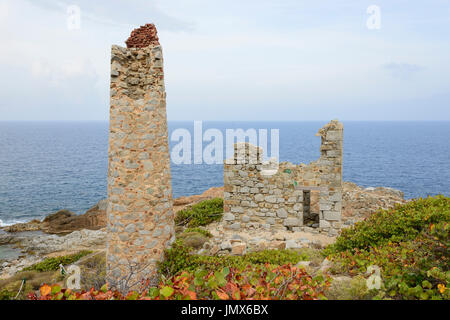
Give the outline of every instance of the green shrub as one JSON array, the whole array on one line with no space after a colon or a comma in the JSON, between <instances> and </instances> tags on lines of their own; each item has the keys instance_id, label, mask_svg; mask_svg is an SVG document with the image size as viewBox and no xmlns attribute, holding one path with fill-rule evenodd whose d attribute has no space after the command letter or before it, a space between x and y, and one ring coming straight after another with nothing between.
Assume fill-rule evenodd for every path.
<instances>
[{"instance_id":1,"label":"green shrub","mask_svg":"<svg viewBox=\"0 0 450 320\"><path fill-rule=\"evenodd\" d=\"M390 242L397 242L415 239L421 232L425 228L432 223L438 223L442 221L449 221L450 217L450 198L442 196L437 196L412 201L406 204L390 210L381 210L373 214L365 220L355 224L352 228L344 229L333 245L329 246L325 252L328 254L335 252L343 252L347 250L366 249Z\"/></svg>"},{"instance_id":2,"label":"green shrub","mask_svg":"<svg viewBox=\"0 0 450 320\"><path fill-rule=\"evenodd\" d=\"M449 260L450 254L448 248L450 244L450 221L449 198L439 197L421 199L387 212L383 211L379 213L372 219L368 219L354 228L338 237L336 244L329 246L326 250L334 264L333 271L346 272L353 276L366 272L369 266L374 265L380 267L383 284L379 297L395 299L450 299L448 284L450 280ZM400 230L405 231L402 238ZM389 224L381 219L385 217ZM352 243L356 248L351 247Z\"/></svg>"},{"instance_id":3,"label":"green shrub","mask_svg":"<svg viewBox=\"0 0 450 320\"><path fill-rule=\"evenodd\" d=\"M34 271L23 271L25 272L20 272L9 278L0 280L0 300L7 300L15 298L17 294L17 299L20 300L26 299L26 295L31 292L38 289L45 283L54 283L61 280L61 274L57 271L42 272ZM20 289L21 289L20 294L18 294Z\"/></svg>"},{"instance_id":4,"label":"green shrub","mask_svg":"<svg viewBox=\"0 0 450 320\"><path fill-rule=\"evenodd\" d=\"M80 259L85 256L92 253L92 251L82 251L75 254L51 258L48 258L40 262L29 267L23 269L23 271L37 271L39 272L54 271L58 270L60 264L64 265L64 266L72 264Z\"/></svg>"},{"instance_id":5,"label":"green shrub","mask_svg":"<svg viewBox=\"0 0 450 320\"><path fill-rule=\"evenodd\" d=\"M206 237L211 238L212 236L212 234L207 230L197 227L195 228L188 228L183 231L184 234L189 233L198 233Z\"/></svg>"},{"instance_id":6,"label":"green shrub","mask_svg":"<svg viewBox=\"0 0 450 320\"><path fill-rule=\"evenodd\" d=\"M201 233L195 232L186 232L179 235L178 234L177 240L185 246L191 248L198 249L202 247L208 241L208 237Z\"/></svg>"},{"instance_id":7,"label":"green shrub","mask_svg":"<svg viewBox=\"0 0 450 320\"><path fill-rule=\"evenodd\" d=\"M14 298L14 294L4 289L0 291L0 300L12 300Z\"/></svg>"},{"instance_id":8,"label":"green shrub","mask_svg":"<svg viewBox=\"0 0 450 320\"><path fill-rule=\"evenodd\" d=\"M329 289L326 293L326 297L331 300L370 300L374 298L377 293L373 290L369 290L366 284L366 280L361 274L353 278L335 279L334 278Z\"/></svg>"},{"instance_id":9,"label":"green shrub","mask_svg":"<svg viewBox=\"0 0 450 320\"><path fill-rule=\"evenodd\" d=\"M300 261L308 260L308 256L292 250L266 250L258 252L254 252L241 256L215 256L195 255L189 253L190 249L184 246L179 241L173 244L172 248L165 251L165 260L159 264L159 268L160 272L166 275L173 275L183 271L194 272L200 268L208 271L212 271L227 267L239 269L245 268L249 265L257 266L266 264L278 266L290 264L296 264Z\"/></svg>"},{"instance_id":10,"label":"green shrub","mask_svg":"<svg viewBox=\"0 0 450 320\"><path fill-rule=\"evenodd\" d=\"M203 201L188 208L180 211L176 214L175 221L176 225L185 225L189 227L195 227L204 226L221 219L223 214L223 199L219 198Z\"/></svg>"},{"instance_id":11,"label":"green shrub","mask_svg":"<svg viewBox=\"0 0 450 320\"><path fill-rule=\"evenodd\" d=\"M106 282L106 253L102 251L95 255L93 255L88 258L84 259L78 263L79 268L80 266L82 276L81 279L81 288L87 290L94 288L98 291Z\"/></svg>"}]
</instances>

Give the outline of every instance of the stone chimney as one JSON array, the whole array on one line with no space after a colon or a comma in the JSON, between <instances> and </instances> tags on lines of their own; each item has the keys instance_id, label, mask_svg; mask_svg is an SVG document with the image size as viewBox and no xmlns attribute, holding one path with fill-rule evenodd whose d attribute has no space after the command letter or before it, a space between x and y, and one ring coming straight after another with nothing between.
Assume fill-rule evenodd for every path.
<instances>
[{"instance_id":1,"label":"stone chimney","mask_svg":"<svg viewBox=\"0 0 450 320\"><path fill-rule=\"evenodd\" d=\"M163 251L175 240L173 206L167 122L162 49L158 41L156 28L152 23L135 30L126 42L127 48L112 45L111 64L111 92L109 143L108 196L107 219L108 224L107 247L107 280L110 286L122 291L137 290L148 280L153 281L157 278L157 264L163 257Z\"/></svg>"}]
</instances>

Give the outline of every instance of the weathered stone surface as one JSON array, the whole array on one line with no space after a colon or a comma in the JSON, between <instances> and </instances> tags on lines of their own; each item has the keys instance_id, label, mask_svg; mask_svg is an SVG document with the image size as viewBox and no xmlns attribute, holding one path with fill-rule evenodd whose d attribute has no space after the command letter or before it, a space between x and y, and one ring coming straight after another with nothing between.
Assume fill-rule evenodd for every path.
<instances>
[{"instance_id":1,"label":"weathered stone surface","mask_svg":"<svg viewBox=\"0 0 450 320\"><path fill-rule=\"evenodd\" d=\"M288 217L288 213L287 212L284 208L281 208L277 210L277 217L280 218L286 218Z\"/></svg>"},{"instance_id":2,"label":"weathered stone surface","mask_svg":"<svg viewBox=\"0 0 450 320\"><path fill-rule=\"evenodd\" d=\"M286 249L297 249L301 247L297 242L296 240L289 240L287 241L286 242Z\"/></svg>"},{"instance_id":3,"label":"weathered stone surface","mask_svg":"<svg viewBox=\"0 0 450 320\"><path fill-rule=\"evenodd\" d=\"M241 228L241 224L239 223L233 223L230 227L230 229L235 230L239 230Z\"/></svg>"},{"instance_id":4,"label":"weathered stone surface","mask_svg":"<svg viewBox=\"0 0 450 320\"><path fill-rule=\"evenodd\" d=\"M232 246L230 241L227 240L227 241L222 242L220 246L220 249L223 250L232 250Z\"/></svg>"},{"instance_id":5,"label":"weathered stone surface","mask_svg":"<svg viewBox=\"0 0 450 320\"><path fill-rule=\"evenodd\" d=\"M109 149L108 194L107 215L108 219L107 280L113 286L119 286L119 290L139 290L138 286L131 288L121 288L120 282L132 273L132 282L138 283L143 280L152 279L157 276L157 262L163 258L163 252L174 240L174 220L166 108L166 98L161 50L154 25L147 25L134 31L127 41L128 49L113 46L111 56L112 70L120 65L119 76L112 75L111 82L110 132Z\"/></svg>"},{"instance_id":6,"label":"weathered stone surface","mask_svg":"<svg viewBox=\"0 0 450 320\"><path fill-rule=\"evenodd\" d=\"M157 31L154 24L147 24L137 29L133 30L130 37L126 42L127 48L144 48L150 46L154 46L159 45L159 39L157 35ZM161 59L161 56L157 56L156 59ZM138 67L134 67L136 72Z\"/></svg>"},{"instance_id":7,"label":"weathered stone surface","mask_svg":"<svg viewBox=\"0 0 450 320\"><path fill-rule=\"evenodd\" d=\"M303 164L297 165L285 162L279 164L271 162L263 163L263 150L249 143L235 143L234 158L225 160L224 169L224 176L226 195L224 199L225 213L234 213L237 220L241 220L238 215L257 216L253 223L258 223L259 227L267 229L277 225L290 228L299 227L305 224L319 228L324 232L328 232L330 228L339 230L341 225L330 223L334 221L341 222L342 198L342 168L343 126L338 120L333 120L318 131L318 135L322 138L320 151L321 155L319 159L307 165ZM319 220L324 220L327 230L320 227ZM250 215L248 208L255 208L254 213Z\"/></svg>"},{"instance_id":8,"label":"weathered stone surface","mask_svg":"<svg viewBox=\"0 0 450 320\"><path fill-rule=\"evenodd\" d=\"M236 219L234 215L231 213L224 213L223 218L226 221L234 221Z\"/></svg>"},{"instance_id":9,"label":"weathered stone surface","mask_svg":"<svg viewBox=\"0 0 450 320\"><path fill-rule=\"evenodd\" d=\"M284 220L284 226L289 227L297 227L302 225L302 221L299 220L301 219L295 218L288 218Z\"/></svg>"},{"instance_id":10,"label":"weathered stone surface","mask_svg":"<svg viewBox=\"0 0 450 320\"><path fill-rule=\"evenodd\" d=\"M246 253L246 247L247 247L245 243L237 243L232 246L232 251L230 252L234 255L242 255Z\"/></svg>"},{"instance_id":11,"label":"weathered stone surface","mask_svg":"<svg viewBox=\"0 0 450 320\"><path fill-rule=\"evenodd\" d=\"M392 208L398 204L400 205L406 203L403 192L390 188L384 188L380 187L374 188L364 188L350 182L344 182L342 210L342 219L345 224L350 225L367 217L381 208L386 210Z\"/></svg>"},{"instance_id":12,"label":"weathered stone surface","mask_svg":"<svg viewBox=\"0 0 450 320\"><path fill-rule=\"evenodd\" d=\"M104 248L106 240L106 230L82 230L80 231L75 231L65 236L49 235L43 235L26 238L21 242L21 246L25 247L30 251L34 251L43 254L64 251L93 249L97 247L100 248Z\"/></svg>"}]
</instances>

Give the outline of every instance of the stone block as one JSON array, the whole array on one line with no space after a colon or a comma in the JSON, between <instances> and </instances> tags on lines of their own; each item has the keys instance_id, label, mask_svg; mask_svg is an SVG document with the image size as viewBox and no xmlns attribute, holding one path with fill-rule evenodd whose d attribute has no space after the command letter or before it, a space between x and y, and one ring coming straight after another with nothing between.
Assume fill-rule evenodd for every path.
<instances>
[{"instance_id":1,"label":"stone block","mask_svg":"<svg viewBox=\"0 0 450 320\"><path fill-rule=\"evenodd\" d=\"M277 197L272 195L268 196L266 196L265 199L266 202L271 203L273 204L277 202Z\"/></svg>"},{"instance_id":2,"label":"stone block","mask_svg":"<svg viewBox=\"0 0 450 320\"><path fill-rule=\"evenodd\" d=\"M302 225L300 219L296 218L288 218L284 221L283 225L287 227L298 227Z\"/></svg>"},{"instance_id":3,"label":"stone block","mask_svg":"<svg viewBox=\"0 0 450 320\"><path fill-rule=\"evenodd\" d=\"M341 214L340 212L332 211L323 211L324 219L324 220L333 221L340 221L341 219Z\"/></svg>"},{"instance_id":4,"label":"stone block","mask_svg":"<svg viewBox=\"0 0 450 320\"><path fill-rule=\"evenodd\" d=\"M295 240L288 240L285 242L286 244L285 248L288 249L298 249L302 247L297 243L297 241Z\"/></svg>"},{"instance_id":5,"label":"stone block","mask_svg":"<svg viewBox=\"0 0 450 320\"><path fill-rule=\"evenodd\" d=\"M329 221L324 220L320 220L319 225L320 228L329 228L331 225Z\"/></svg>"},{"instance_id":6,"label":"stone block","mask_svg":"<svg viewBox=\"0 0 450 320\"><path fill-rule=\"evenodd\" d=\"M230 227L230 229L236 231L240 230L241 226L241 224L239 223L233 223Z\"/></svg>"},{"instance_id":7,"label":"stone block","mask_svg":"<svg viewBox=\"0 0 450 320\"><path fill-rule=\"evenodd\" d=\"M284 208L281 208L277 210L277 216L280 218L286 218L288 217L288 213L287 212Z\"/></svg>"},{"instance_id":8,"label":"stone block","mask_svg":"<svg viewBox=\"0 0 450 320\"><path fill-rule=\"evenodd\" d=\"M233 221L235 220L235 216L231 213L227 212L229 213L224 213L223 218L223 220L228 221Z\"/></svg>"}]
</instances>

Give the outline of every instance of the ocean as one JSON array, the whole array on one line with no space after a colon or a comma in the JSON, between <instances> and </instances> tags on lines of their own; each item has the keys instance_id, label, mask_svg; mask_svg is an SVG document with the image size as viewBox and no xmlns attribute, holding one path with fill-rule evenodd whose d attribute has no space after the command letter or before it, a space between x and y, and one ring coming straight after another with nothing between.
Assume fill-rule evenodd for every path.
<instances>
[{"instance_id":1,"label":"ocean","mask_svg":"<svg viewBox=\"0 0 450 320\"><path fill-rule=\"evenodd\" d=\"M108 137L108 122L0 122L0 225L7 225L36 218L40 219L53 212L65 209L81 214L106 196L106 188ZM450 196L450 122L344 122L344 179L366 187L386 186L402 190L407 199L439 194ZM320 138L314 135L327 121L321 122L203 122L203 129L216 128L223 132L227 129L280 129L280 160L296 163L309 163L319 157ZM174 197L199 194L209 188L223 185L223 165L171 165ZM193 122L169 122L169 138L175 129L185 128L193 133ZM171 142L171 149L178 142Z\"/></svg>"}]
</instances>

